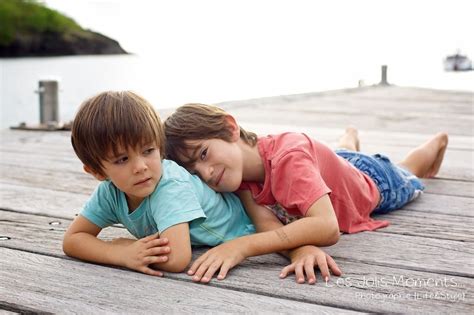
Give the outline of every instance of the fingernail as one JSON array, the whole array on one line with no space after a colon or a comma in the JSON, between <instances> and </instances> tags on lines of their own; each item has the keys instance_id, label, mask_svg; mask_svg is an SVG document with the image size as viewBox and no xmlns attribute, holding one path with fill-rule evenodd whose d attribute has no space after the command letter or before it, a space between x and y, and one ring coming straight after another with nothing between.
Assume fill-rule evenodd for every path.
<instances>
[{"instance_id":1,"label":"fingernail","mask_svg":"<svg viewBox=\"0 0 474 315\"><path fill-rule=\"evenodd\" d=\"M194 275L193 280L198 281L199 281L199 277L195 276Z\"/></svg>"},{"instance_id":2,"label":"fingernail","mask_svg":"<svg viewBox=\"0 0 474 315\"><path fill-rule=\"evenodd\" d=\"M192 270L188 270L187 274L188 272L188 275L192 275L194 272Z\"/></svg>"},{"instance_id":3,"label":"fingernail","mask_svg":"<svg viewBox=\"0 0 474 315\"><path fill-rule=\"evenodd\" d=\"M325 278L325 282L328 283L329 277L326 276Z\"/></svg>"},{"instance_id":4,"label":"fingernail","mask_svg":"<svg viewBox=\"0 0 474 315\"><path fill-rule=\"evenodd\" d=\"M202 280L203 282L207 282L208 280L208 278L207 277L203 277Z\"/></svg>"},{"instance_id":5,"label":"fingernail","mask_svg":"<svg viewBox=\"0 0 474 315\"><path fill-rule=\"evenodd\" d=\"M284 274L282 272L279 276L280 278L284 277Z\"/></svg>"}]
</instances>

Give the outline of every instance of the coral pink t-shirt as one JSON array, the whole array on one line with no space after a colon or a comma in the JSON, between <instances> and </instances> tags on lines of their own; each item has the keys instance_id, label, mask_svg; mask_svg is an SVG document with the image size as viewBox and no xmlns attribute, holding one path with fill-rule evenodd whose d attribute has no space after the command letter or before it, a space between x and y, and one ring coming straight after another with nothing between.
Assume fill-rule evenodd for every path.
<instances>
[{"instance_id":1,"label":"coral pink t-shirt","mask_svg":"<svg viewBox=\"0 0 474 315\"><path fill-rule=\"evenodd\" d=\"M378 221L370 218L370 214L376 207L381 197L377 187L370 177L360 171L325 145L303 134L297 133L282 133L284 134L266 136L258 139L258 149L264 163L265 173L265 179L263 183L251 182L244 182L239 189L249 189L258 204L271 205L278 203L287 210L288 214L305 215L308 210L318 199L328 193L342 232L353 233L381 228L388 226L389 221Z\"/></svg>"}]
</instances>

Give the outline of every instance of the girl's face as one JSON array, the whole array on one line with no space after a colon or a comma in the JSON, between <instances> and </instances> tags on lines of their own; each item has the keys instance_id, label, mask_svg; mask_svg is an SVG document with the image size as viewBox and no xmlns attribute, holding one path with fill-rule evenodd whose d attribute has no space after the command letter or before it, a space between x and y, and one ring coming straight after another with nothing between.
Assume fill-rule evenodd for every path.
<instances>
[{"instance_id":1,"label":"girl's face","mask_svg":"<svg viewBox=\"0 0 474 315\"><path fill-rule=\"evenodd\" d=\"M243 166L244 164L242 152L236 141L229 142L219 139L207 139L203 140L190 140L186 142L193 147L187 154L196 161L188 170L192 173L196 174L214 190L220 192L234 192L240 187L243 177Z\"/></svg>"}]
</instances>

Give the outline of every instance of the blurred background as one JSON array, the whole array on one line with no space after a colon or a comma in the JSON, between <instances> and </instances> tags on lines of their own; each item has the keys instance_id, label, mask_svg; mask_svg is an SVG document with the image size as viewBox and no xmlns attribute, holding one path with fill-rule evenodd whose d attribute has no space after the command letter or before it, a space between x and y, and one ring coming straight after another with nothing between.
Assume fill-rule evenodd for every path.
<instances>
[{"instance_id":1,"label":"blurred background","mask_svg":"<svg viewBox=\"0 0 474 315\"><path fill-rule=\"evenodd\" d=\"M224 101L311 92L376 84L380 81L380 65L388 65L388 82L401 86L412 86L440 89L474 91L474 71L452 72L444 70L443 59L458 52L474 59L474 36L473 1L463 0L417 1L381 1L363 0L359 1L251 0L176 0L172 1L124 0L46 0L41 3L70 17L83 27L103 34L116 40L130 54L15 58L0 58L0 128L7 128L20 122L37 123L39 113L37 88L39 79L51 78L59 81L59 98L60 120L71 121L77 108L84 99L104 90L133 90L144 96L157 108L175 107L188 102L218 103Z\"/></svg>"}]
</instances>

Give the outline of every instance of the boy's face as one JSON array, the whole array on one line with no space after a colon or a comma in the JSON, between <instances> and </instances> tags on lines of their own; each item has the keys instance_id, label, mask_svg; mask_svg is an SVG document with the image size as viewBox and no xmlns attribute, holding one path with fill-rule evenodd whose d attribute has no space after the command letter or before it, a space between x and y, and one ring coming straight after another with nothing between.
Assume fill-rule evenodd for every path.
<instances>
[{"instance_id":1,"label":"boy's face","mask_svg":"<svg viewBox=\"0 0 474 315\"><path fill-rule=\"evenodd\" d=\"M214 190L220 192L234 192L240 187L243 176L243 155L236 141L229 142L219 139L207 139L203 140L189 140L185 142L196 149L190 149L187 153L187 155L197 160L189 171L196 174ZM187 157L183 157L183 161L187 161Z\"/></svg>"},{"instance_id":2,"label":"boy's face","mask_svg":"<svg viewBox=\"0 0 474 315\"><path fill-rule=\"evenodd\" d=\"M137 208L144 199L152 193L159 182L162 174L160 150L155 143L147 145L125 149L121 147L117 150L118 154L114 156L113 151L103 162L105 177L96 174L92 174L99 180L110 179L118 189L122 191L126 194L130 209L133 210Z\"/></svg>"}]
</instances>

